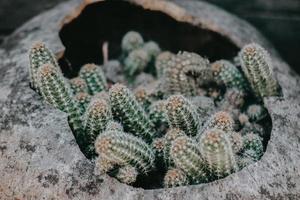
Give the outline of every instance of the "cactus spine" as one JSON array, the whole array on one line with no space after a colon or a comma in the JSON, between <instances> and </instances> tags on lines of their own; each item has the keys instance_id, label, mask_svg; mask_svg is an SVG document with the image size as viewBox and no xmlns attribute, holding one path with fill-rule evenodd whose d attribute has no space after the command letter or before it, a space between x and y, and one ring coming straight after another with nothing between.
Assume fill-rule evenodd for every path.
<instances>
[{"instance_id":1,"label":"cactus spine","mask_svg":"<svg viewBox=\"0 0 300 200\"><path fill-rule=\"evenodd\" d=\"M176 95L169 97L166 104L166 112L168 117L169 123L169 125L173 128L178 128L184 131L187 135L191 136L195 136L196 135L198 131L199 121L197 114L195 112L196 110L190 102L185 98L181 95Z\"/></svg>"},{"instance_id":2,"label":"cactus spine","mask_svg":"<svg viewBox=\"0 0 300 200\"><path fill-rule=\"evenodd\" d=\"M122 122L123 126L125 130L149 141L153 138L154 132L153 125L143 109L138 103L134 96L129 89L125 86L121 84L115 84L110 88L109 94L111 105L112 111L115 117Z\"/></svg>"},{"instance_id":3,"label":"cactus spine","mask_svg":"<svg viewBox=\"0 0 300 200\"><path fill-rule=\"evenodd\" d=\"M118 131L106 131L99 135L96 140L95 145L95 149L99 156L104 158L119 165L128 164L137 168L141 173L146 173L153 168L154 160L154 154L150 147L142 140L130 134Z\"/></svg>"},{"instance_id":4,"label":"cactus spine","mask_svg":"<svg viewBox=\"0 0 300 200\"><path fill-rule=\"evenodd\" d=\"M215 176L219 178L232 173L232 171L236 171L236 164L234 155L232 149L231 143L229 138L222 130L216 129L211 129L207 131L201 136L199 143L201 151L201 152L209 168L210 174L213 178Z\"/></svg>"},{"instance_id":5,"label":"cactus spine","mask_svg":"<svg viewBox=\"0 0 300 200\"><path fill-rule=\"evenodd\" d=\"M246 76L251 86L254 93L257 97L261 98L269 96L279 96L278 88L279 86L273 75L273 68L271 60L269 55L267 51L263 48L257 44L253 43L245 46L241 51L239 56L240 58L242 69Z\"/></svg>"},{"instance_id":6,"label":"cactus spine","mask_svg":"<svg viewBox=\"0 0 300 200\"><path fill-rule=\"evenodd\" d=\"M79 76L83 79L84 79L87 84L89 91L92 95L94 95L102 91L105 91L107 88L107 83L106 78L101 68L98 66L94 64L85 64L81 69L79 73Z\"/></svg>"}]
</instances>

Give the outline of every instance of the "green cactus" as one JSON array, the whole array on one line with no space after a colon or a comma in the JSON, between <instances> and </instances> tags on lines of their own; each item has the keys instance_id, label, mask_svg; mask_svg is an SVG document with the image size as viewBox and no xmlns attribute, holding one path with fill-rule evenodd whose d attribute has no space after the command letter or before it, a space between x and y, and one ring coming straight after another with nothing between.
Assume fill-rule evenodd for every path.
<instances>
[{"instance_id":1,"label":"green cactus","mask_svg":"<svg viewBox=\"0 0 300 200\"><path fill-rule=\"evenodd\" d=\"M164 186L165 188L169 188L179 186L183 186L188 184L188 179L186 175L183 171L179 169L173 168L174 169L169 169L166 174L164 178Z\"/></svg>"},{"instance_id":2,"label":"green cactus","mask_svg":"<svg viewBox=\"0 0 300 200\"><path fill-rule=\"evenodd\" d=\"M180 169L185 172L188 177L193 184L205 182L207 181L207 175L205 169L205 162L202 157L197 143L193 140L187 136L180 136L173 141L170 150L170 157L174 163L176 167Z\"/></svg>"},{"instance_id":3,"label":"green cactus","mask_svg":"<svg viewBox=\"0 0 300 200\"><path fill-rule=\"evenodd\" d=\"M128 165L125 166L120 168L119 167L118 174L117 172L116 177L119 181L123 183L130 184L135 182L138 175L138 172L135 167Z\"/></svg>"},{"instance_id":4,"label":"green cactus","mask_svg":"<svg viewBox=\"0 0 300 200\"><path fill-rule=\"evenodd\" d=\"M115 84L110 88L109 94L111 105L114 117L121 121L125 130L138 136L143 138L148 141L151 141L155 133L153 128L154 126L147 115L143 109L139 104L130 90L125 86L121 84Z\"/></svg>"},{"instance_id":5,"label":"green cactus","mask_svg":"<svg viewBox=\"0 0 300 200\"><path fill-rule=\"evenodd\" d=\"M74 97L75 101L77 104L80 110L81 115L84 115L85 112L87 107L89 104L91 100L91 96L87 93L83 92L81 92L77 93Z\"/></svg>"},{"instance_id":6,"label":"green cactus","mask_svg":"<svg viewBox=\"0 0 300 200\"><path fill-rule=\"evenodd\" d=\"M89 91L91 95L94 95L102 91L104 91L108 88L106 78L100 66L98 66L94 64L85 64L81 69L79 73L79 76L83 79L84 79L87 84Z\"/></svg>"},{"instance_id":7,"label":"green cactus","mask_svg":"<svg viewBox=\"0 0 300 200\"><path fill-rule=\"evenodd\" d=\"M142 173L146 173L150 171L154 166L154 159L155 157L153 152L149 145L139 138L127 133L119 131L105 131L96 138L95 145L95 149L99 156L110 161L115 163L119 165L123 165L125 164L130 165L135 167Z\"/></svg>"},{"instance_id":8,"label":"green cactus","mask_svg":"<svg viewBox=\"0 0 300 200\"><path fill-rule=\"evenodd\" d=\"M242 69L250 84L255 95L259 98L270 96L279 96L279 86L276 80L273 75L273 68L271 60L269 55L267 51L258 44L252 43L244 46L239 55Z\"/></svg>"},{"instance_id":9,"label":"green cactus","mask_svg":"<svg viewBox=\"0 0 300 200\"><path fill-rule=\"evenodd\" d=\"M37 43L34 43L30 50L29 54L30 68L29 67L30 75L30 83L33 89L37 90L38 92L38 78L37 76L38 68L45 64L51 64L60 71L60 68L56 60L56 59L51 50L46 47L44 43L40 42L35 42Z\"/></svg>"},{"instance_id":10,"label":"green cactus","mask_svg":"<svg viewBox=\"0 0 300 200\"><path fill-rule=\"evenodd\" d=\"M213 63L212 63L211 67L213 72L214 78L215 81L220 85L224 85L228 88L236 88L242 91L246 91L248 86L248 82L247 81L243 75L238 69L236 66L235 66L230 62L226 60L220 60Z\"/></svg>"},{"instance_id":11,"label":"green cactus","mask_svg":"<svg viewBox=\"0 0 300 200\"><path fill-rule=\"evenodd\" d=\"M69 122L72 128L76 131L80 131L82 128L82 122L80 118L80 111L79 107L76 103L72 97L71 91L66 82L59 69L51 64L45 64L39 68L37 74L37 82L39 86L40 91L44 99L49 103L62 111L66 112L69 116Z\"/></svg>"},{"instance_id":12,"label":"green cactus","mask_svg":"<svg viewBox=\"0 0 300 200\"><path fill-rule=\"evenodd\" d=\"M154 102L149 108L149 114L150 120L154 123L156 127L160 127L160 126L168 123L168 120L165 109L166 101L162 100L161 100Z\"/></svg>"},{"instance_id":13,"label":"green cactus","mask_svg":"<svg viewBox=\"0 0 300 200\"><path fill-rule=\"evenodd\" d=\"M255 104L253 104L248 107L246 112L248 116L250 121L252 122L256 122L261 120L266 117L267 113L266 109L261 105Z\"/></svg>"},{"instance_id":14,"label":"green cactus","mask_svg":"<svg viewBox=\"0 0 300 200\"><path fill-rule=\"evenodd\" d=\"M161 53L156 57L155 67L156 69L156 74L158 78L159 78L163 77L164 71L168 66L168 62L172 59L173 56L175 56L174 54L168 51L165 51Z\"/></svg>"},{"instance_id":15,"label":"green cactus","mask_svg":"<svg viewBox=\"0 0 300 200\"><path fill-rule=\"evenodd\" d=\"M91 140L92 141L94 141L98 134L100 134L105 130L108 123L112 118L111 110L110 106L106 100L102 99L96 99L90 103L85 114L84 128L86 133Z\"/></svg>"},{"instance_id":16,"label":"green cactus","mask_svg":"<svg viewBox=\"0 0 300 200\"><path fill-rule=\"evenodd\" d=\"M263 154L263 149L262 138L258 135L253 133L249 133L243 136L243 142L244 146L243 147L244 151L247 151L250 150L254 152L251 154L254 161L255 160L256 161L260 159Z\"/></svg>"},{"instance_id":17,"label":"green cactus","mask_svg":"<svg viewBox=\"0 0 300 200\"><path fill-rule=\"evenodd\" d=\"M184 131L187 135L191 136L195 136L197 134L199 126L199 119L196 113L196 109L184 96L180 95L174 95L170 97L169 97L166 104L166 114L167 114L170 127L174 128L178 128Z\"/></svg>"},{"instance_id":18,"label":"green cactus","mask_svg":"<svg viewBox=\"0 0 300 200\"><path fill-rule=\"evenodd\" d=\"M209 61L203 58L196 53L184 52L179 52L176 56L172 56L171 60L167 63L167 67L164 71L164 82L166 94L170 95L175 94L181 94L187 96L195 96L197 93L197 86L206 84L213 79L211 70L209 65Z\"/></svg>"},{"instance_id":19,"label":"green cactus","mask_svg":"<svg viewBox=\"0 0 300 200\"><path fill-rule=\"evenodd\" d=\"M221 130L217 129L210 129L203 133L199 141L199 145L200 147L201 153L207 164L210 172L210 176L219 178L228 175L237 170L237 167L230 139L226 133Z\"/></svg>"},{"instance_id":20,"label":"green cactus","mask_svg":"<svg viewBox=\"0 0 300 200\"><path fill-rule=\"evenodd\" d=\"M112 120L108 122L106 126L106 131L110 131L108 130L115 131L123 131L123 126L119 123L115 121Z\"/></svg>"},{"instance_id":21,"label":"green cactus","mask_svg":"<svg viewBox=\"0 0 300 200\"><path fill-rule=\"evenodd\" d=\"M133 31L130 31L126 33L122 39L122 44L121 44L123 52L126 54L134 50L142 47L144 43L144 41L141 35L137 32Z\"/></svg>"},{"instance_id":22,"label":"green cactus","mask_svg":"<svg viewBox=\"0 0 300 200\"><path fill-rule=\"evenodd\" d=\"M124 63L125 67L124 68L125 72L129 78L131 78L135 75L143 71L147 66L150 60L150 58L146 51L143 49L137 49L132 51L131 51L128 56L125 60Z\"/></svg>"},{"instance_id":23,"label":"green cactus","mask_svg":"<svg viewBox=\"0 0 300 200\"><path fill-rule=\"evenodd\" d=\"M156 42L153 41L149 41L145 43L143 47L143 49L147 52L148 56L151 60L155 60L155 59L161 51L160 47L159 46Z\"/></svg>"},{"instance_id":24,"label":"green cactus","mask_svg":"<svg viewBox=\"0 0 300 200\"><path fill-rule=\"evenodd\" d=\"M72 89L73 94L76 94L81 92L86 93L88 93L88 87L84 79L83 79L79 77L75 77L75 78L70 79L69 84L70 82L71 91Z\"/></svg>"},{"instance_id":25,"label":"green cactus","mask_svg":"<svg viewBox=\"0 0 300 200\"><path fill-rule=\"evenodd\" d=\"M257 123L251 122L253 123L246 123L245 125L240 131L242 135L245 135L249 133L253 133L259 135L261 137L265 137L266 132L265 131L262 125L261 125Z\"/></svg>"}]
</instances>

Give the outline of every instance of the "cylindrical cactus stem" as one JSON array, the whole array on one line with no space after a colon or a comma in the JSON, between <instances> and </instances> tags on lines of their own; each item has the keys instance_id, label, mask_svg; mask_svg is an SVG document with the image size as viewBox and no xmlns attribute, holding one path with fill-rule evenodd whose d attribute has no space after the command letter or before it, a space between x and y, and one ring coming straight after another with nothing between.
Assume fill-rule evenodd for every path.
<instances>
[{"instance_id":1,"label":"cylindrical cactus stem","mask_svg":"<svg viewBox=\"0 0 300 200\"><path fill-rule=\"evenodd\" d=\"M118 131L105 131L96 138L95 145L95 149L99 156L110 161L120 165L127 164L134 166L142 173L146 173L153 168L155 155L149 145L147 144L141 139L130 134Z\"/></svg>"},{"instance_id":2,"label":"cylindrical cactus stem","mask_svg":"<svg viewBox=\"0 0 300 200\"><path fill-rule=\"evenodd\" d=\"M262 105L254 104L248 107L246 112L248 116L250 121L252 122L256 122L261 120L267 116L267 112L265 108Z\"/></svg>"},{"instance_id":3,"label":"cylindrical cactus stem","mask_svg":"<svg viewBox=\"0 0 300 200\"><path fill-rule=\"evenodd\" d=\"M252 155L251 153L253 160L255 160L256 161L260 159L263 154L263 146L262 139L259 135L251 133L249 133L243 136L243 148L245 152L249 150L253 151Z\"/></svg>"},{"instance_id":4,"label":"cylindrical cactus stem","mask_svg":"<svg viewBox=\"0 0 300 200\"><path fill-rule=\"evenodd\" d=\"M88 93L88 88L87 84L84 79L83 79L79 77L75 77L75 78L70 79L69 84L70 82L71 91L72 89L73 94L76 94L81 92Z\"/></svg>"},{"instance_id":5,"label":"cylindrical cactus stem","mask_svg":"<svg viewBox=\"0 0 300 200\"><path fill-rule=\"evenodd\" d=\"M208 166L210 172L210 176L219 178L230 174L236 171L237 167L230 139L227 134L223 131L218 129L211 129L204 132L199 141L199 145L201 150L201 153L205 160Z\"/></svg>"},{"instance_id":6,"label":"cylindrical cactus stem","mask_svg":"<svg viewBox=\"0 0 300 200\"><path fill-rule=\"evenodd\" d=\"M84 79L87 84L89 91L91 95L94 95L102 91L104 91L108 89L106 78L100 66L98 66L94 64L85 64L81 69L79 73L79 76L83 79Z\"/></svg>"},{"instance_id":7,"label":"cylindrical cactus stem","mask_svg":"<svg viewBox=\"0 0 300 200\"><path fill-rule=\"evenodd\" d=\"M110 131L108 130L113 131L123 131L123 126L119 123L115 121L112 120L108 122L106 126L106 131Z\"/></svg>"},{"instance_id":8,"label":"cylindrical cactus stem","mask_svg":"<svg viewBox=\"0 0 300 200\"><path fill-rule=\"evenodd\" d=\"M33 89L38 90L38 83L37 85L38 79L37 81L38 77L37 76L38 68L45 64L51 64L60 71L60 68L55 57L51 51L51 50L46 47L44 43L40 42L35 42L37 43L34 43L30 50L29 55L30 66L29 70L30 74L30 83Z\"/></svg>"},{"instance_id":9,"label":"cylindrical cactus stem","mask_svg":"<svg viewBox=\"0 0 300 200\"><path fill-rule=\"evenodd\" d=\"M144 41L141 35L137 32L133 31L129 31L123 36L122 41L121 47L122 47L123 54L126 54L134 50L142 47L144 43Z\"/></svg>"},{"instance_id":10,"label":"cylindrical cactus stem","mask_svg":"<svg viewBox=\"0 0 300 200\"><path fill-rule=\"evenodd\" d=\"M203 58L196 53L184 52L179 52L176 56L172 56L171 60L167 63L167 67L164 71L164 78L163 76L165 90L167 95L178 94L182 94L186 96L195 96L197 93L197 85L202 85L206 84L212 80L212 74L211 70L209 66L209 61Z\"/></svg>"},{"instance_id":11,"label":"cylindrical cactus stem","mask_svg":"<svg viewBox=\"0 0 300 200\"><path fill-rule=\"evenodd\" d=\"M79 107L81 115L84 115L85 112L87 107L89 104L91 100L91 96L87 93L83 92L78 92L74 97L75 101Z\"/></svg>"},{"instance_id":12,"label":"cylindrical cactus stem","mask_svg":"<svg viewBox=\"0 0 300 200\"><path fill-rule=\"evenodd\" d=\"M168 51L165 51L161 53L156 57L155 67L156 69L156 76L159 78L163 77L164 71L168 66L168 62L170 61L173 56L175 56L174 54Z\"/></svg>"},{"instance_id":13,"label":"cylindrical cactus stem","mask_svg":"<svg viewBox=\"0 0 300 200\"><path fill-rule=\"evenodd\" d=\"M92 141L94 141L96 137L104 131L109 121L112 120L112 115L110 106L108 102L103 99L96 99L90 103L85 114L85 121L84 125L85 131L88 136L91 140Z\"/></svg>"},{"instance_id":14,"label":"cylindrical cactus stem","mask_svg":"<svg viewBox=\"0 0 300 200\"><path fill-rule=\"evenodd\" d=\"M199 132L197 136L197 140L199 140L199 139L204 132L210 129L214 129L213 128L222 130L226 133L227 133L234 130L234 127L235 123L233 119L229 113L228 112L220 111L211 116L207 121Z\"/></svg>"},{"instance_id":15,"label":"cylindrical cactus stem","mask_svg":"<svg viewBox=\"0 0 300 200\"><path fill-rule=\"evenodd\" d=\"M117 175L116 173L116 178L121 182L126 184L130 184L135 182L138 175L138 172L136 168L132 166L128 165L124 166L120 168L119 169Z\"/></svg>"},{"instance_id":16,"label":"cylindrical cactus stem","mask_svg":"<svg viewBox=\"0 0 300 200\"><path fill-rule=\"evenodd\" d=\"M244 46L239 55L242 69L249 82L254 93L258 98L261 98L269 96L279 96L279 85L273 75L273 66L269 55L267 51L258 44L252 43Z\"/></svg>"},{"instance_id":17,"label":"cylindrical cactus stem","mask_svg":"<svg viewBox=\"0 0 300 200\"><path fill-rule=\"evenodd\" d=\"M147 52L148 56L151 60L155 60L155 59L161 51L160 47L159 46L156 42L153 41L149 41L145 43L143 47L143 49Z\"/></svg>"},{"instance_id":18,"label":"cylindrical cactus stem","mask_svg":"<svg viewBox=\"0 0 300 200\"><path fill-rule=\"evenodd\" d=\"M187 135L191 136L195 136L197 134L199 126L199 120L196 111L196 109L184 96L180 95L174 95L170 97L169 97L166 104L166 114L167 114L170 127L174 128L178 128L184 131Z\"/></svg>"},{"instance_id":19,"label":"cylindrical cactus stem","mask_svg":"<svg viewBox=\"0 0 300 200\"><path fill-rule=\"evenodd\" d=\"M235 66L230 62L226 60L220 60L211 64L212 69L214 77L216 83L220 85L224 85L228 88L236 88L242 91L246 91L248 87L248 83L246 79L236 66Z\"/></svg>"},{"instance_id":20,"label":"cylindrical cactus stem","mask_svg":"<svg viewBox=\"0 0 300 200\"><path fill-rule=\"evenodd\" d=\"M173 163L170 155L170 151L172 144L173 141L177 138L181 136L185 136L185 133L181 130L177 128L170 128L167 132L164 137L165 144L164 145L164 152L163 150L165 164L168 166L171 166L175 164Z\"/></svg>"},{"instance_id":21,"label":"cylindrical cactus stem","mask_svg":"<svg viewBox=\"0 0 300 200\"><path fill-rule=\"evenodd\" d=\"M184 171L189 178L192 184L193 183L199 183L206 182L207 180L207 176L205 170L205 162L202 157L197 143L187 136L180 136L173 141L170 150L170 156L176 167Z\"/></svg>"},{"instance_id":22,"label":"cylindrical cactus stem","mask_svg":"<svg viewBox=\"0 0 300 200\"><path fill-rule=\"evenodd\" d=\"M129 78L131 78L135 75L143 71L147 66L150 60L150 58L146 51L143 49L136 49L129 53L128 57L124 60L125 67L124 69Z\"/></svg>"},{"instance_id":23,"label":"cylindrical cactus stem","mask_svg":"<svg viewBox=\"0 0 300 200\"><path fill-rule=\"evenodd\" d=\"M139 137L141 137L150 142L155 134L154 130L153 125L149 118L141 106L137 101L131 91L125 86L121 84L116 84L111 87L109 93L110 101L112 110L114 117L118 119L123 125L125 131L129 132Z\"/></svg>"},{"instance_id":24,"label":"cylindrical cactus stem","mask_svg":"<svg viewBox=\"0 0 300 200\"><path fill-rule=\"evenodd\" d=\"M188 184L188 179L186 175L183 171L179 169L173 168L174 169L169 169L166 174L164 178L164 186L165 188L169 188L179 186L183 186Z\"/></svg>"},{"instance_id":25,"label":"cylindrical cactus stem","mask_svg":"<svg viewBox=\"0 0 300 200\"><path fill-rule=\"evenodd\" d=\"M157 127L161 126L161 125L169 123L168 122L168 120L165 109L166 101L162 100L159 100L155 102L149 107L149 116L151 120L156 126Z\"/></svg>"},{"instance_id":26,"label":"cylindrical cactus stem","mask_svg":"<svg viewBox=\"0 0 300 200\"><path fill-rule=\"evenodd\" d=\"M82 129L82 122L80 118L80 111L78 106L74 100L72 96L71 91L66 82L64 78L57 67L56 67L51 64L45 64L40 67L37 74L38 76L38 83L40 91L44 99L49 103L55 107L65 112L69 115L69 122L74 131L79 133Z\"/></svg>"},{"instance_id":27,"label":"cylindrical cactus stem","mask_svg":"<svg viewBox=\"0 0 300 200\"><path fill-rule=\"evenodd\" d=\"M108 172L114 168L116 164L116 163L113 162L109 160L105 159L101 157L97 157L95 161L95 166L96 174L102 175Z\"/></svg>"}]
</instances>

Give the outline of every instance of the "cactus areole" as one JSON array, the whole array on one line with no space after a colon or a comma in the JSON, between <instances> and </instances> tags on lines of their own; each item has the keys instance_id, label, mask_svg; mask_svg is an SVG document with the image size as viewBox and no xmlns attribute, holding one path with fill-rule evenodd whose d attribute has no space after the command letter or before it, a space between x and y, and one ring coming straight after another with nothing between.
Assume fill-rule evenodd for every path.
<instances>
[{"instance_id":1,"label":"cactus areole","mask_svg":"<svg viewBox=\"0 0 300 200\"><path fill-rule=\"evenodd\" d=\"M3 114L0 118L1 133L0 138L0 199L71 199L250 199L283 199L287 196L291 199L300 199L300 153L299 118L300 108L299 104L300 80L281 59L271 45L253 28L245 22L209 4L196 0L160 0L82 1L71 0L33 19L6 39L0 50L0 105Z\"/></svg>"}]
</instances>

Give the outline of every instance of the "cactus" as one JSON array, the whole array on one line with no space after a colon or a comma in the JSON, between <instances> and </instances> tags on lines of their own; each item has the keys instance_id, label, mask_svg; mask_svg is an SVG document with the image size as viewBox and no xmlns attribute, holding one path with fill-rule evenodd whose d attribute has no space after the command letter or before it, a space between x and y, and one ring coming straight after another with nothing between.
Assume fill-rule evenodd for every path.
<instances>
[{"instance_id":1,"label":"cactus","mask_svg":"<svg viewBox=\"0 0 300 200\"><path fill-rule=\"evenodd\" d=\"M85 113L86 109L89 104L91 100L91 96L87 93L83 92L81 92L77 93L74 97L75 101L77 104L80 110L81 115L83 115Z\"/></svg>"},{"instance_id":2,"label":"cactus","mask_svg":"<svg viewBox=\"0 0 300 200\"><path fill-rule=\"evenodd\" d=\"M257 160L255 159L256 155L255 151L251 150L248 150L244 151L242 155L238 155L236 158L239 169L241 169L247 166L256 162Z\"/></svg>"},{"instance_id":3,"label":"cactus","mask_svg":"<svg viewBox=\"0 0 300 200\"><path fill-rule=\"evenodd\" d=\"M237 170L234 154L232 150L232 146L230 140L230 139L227 134L221 130L217 129L209 129L202 135L199 141L202 156L203 156L208 166L210 172L210 176L219 178L228 175Z\"/></svg>"},{"instance_id":4,"label":"cactus","mask_svg":"<svg viewBox=\"0 0 300 200\"><path fill-rule=\"evenodd\" d=\"M242 150L243 146L243 139L242 135L238 132L231 132L227 135L229 135L229 137L232 147L233 152L236 153L240 152Z\"/></svg>"},{"instance_id":5,"label":"cactus","mask_svg":"<svg viewBox=\"0 0 300 200\"><path fill-rule=\"evenodd\" d=\"M30 83L33 89L38 90L38 78L37 76L38 68L45 64L51 64L60 71L60 67L59 67L57 62L53 54L50 49L47 48L44 43L40 42L35 42L37 43L34 43L29 53L30 69L29 67L30 75Z\"/></svg>"},{"instance_id":6,"label":"cactus","mask_svg":"<svg viewBox=\"0 0 300 200\"><path fill-rule=\"evenodd\" d=\"M170 157L174 163L176 167L184 171L192 183L199 183L206 182L207 180L207 175L205 171L205 162L202 157L199 149L197 143L187 136L180 136L173 141L170 150Z\"/></svg>"},{"instance_id":7,"label":"cactus","mask_svg":"<svg viewBox=\"0 0 300 200\"><path fill-rule=\"evenodd\" d=\"M84 79L87 84L90 94L94 95L102 91L105 91L107 88L107 82L104 74L100 66L98 66L94 64L85 64L81 69L79 73L79 76L83 79Z\"/></svg>"},{"instance_id":8,"label":"cactus","mask_svg":"<svg viewBox=\"0 0 300 200\"><path fill-rule=\"evenodd\" d=\"M69 84L70 82L71 91L72 89L73 94L76 94L81 92L88 93L88 87L84 79L83 79L79 77L75 77L75 78L70 79Z\"/></svg>"},{"instance_id":9,"label":"cactus","mask_svg":"<svg viewBox=\"0 0 300 200\"><path fill-rule=\"evenodd\" d=\"M173 168L174 169L169 169L166 174L164 178L164 187L169 188L179 186L183 186L187 184L188 183L188 179L186 175L183 171L179 169Z\"/></svg>"},{"instance_id":10,"label":"cactus","mask_svg":"<svg viewBox=\"0 0 300 200\"><path fill-rule=\"evenodd\" d=\"M38 86L43 97L46 101L55 107L65 112L69 115L69 122L71 126L76 132L80 132L82 128L82 122L80 118L80 111L78 106L72 97L71 91L68 86L58 68L50 64L45 64L39 68L37 74L37 80Z\"/></svg>"},{"instance_id":11,"label":"cactus","mask_svg":"<svg viewBox=\"0 0 300 200\"><path fill-rule=\"evenodd\" d=\"M244 151L247 151L250 150L254 152L251 155L253 159L254 160L256 161L260 159L263 154L263 148L262 139L259 135L251 133L249 133L243 136L243 142L244 146L243 147Z\"/></svg>"},{"instance_id":12,"label":"cactus","mask_svg":"<svg viewBox=\"0 0 300 200\"><path fill-rule=\"evenodd\" d=\"M110 100L113 113L114 117L121 121L125 130L138 136L143 138L148 141L151 141L153 137L155 132L154 133L153 125L149 118L146 114L142 107L138 103L131 91L125 86L121 84L116 84L111 87L109 92Z\"/></svg>"},{"instance_id":13,"label":"cactus","mask_svg":"<svg viewBox=\"0 0 300 200\"><path fill-rule=\"evenodd\" d=\"M264 127L263 129L262 125L255 123L251 122L253 123L246 123L244 127L240 131L242 135L247 135L249 133L253 133L259 135L260 137L264 137L266 133L265 132Z\"/></svg>"},{"instance_id":14,"label":"cactus","mask_svg":"<svg viewBox=\"0 0 300 200\"><path fill-rule=\"evenodd\" d=\"M163 157L164 147L165 149L165 138L161 137L163 138L155 138L152 143L152 148L154 151L156 156L159 157Z\"/></svg>"},{"instance_id":15,"label":"cactus","mask_svg":"<svg viewBox=\"0 0 300 200\"><path fill-rule=\"evenodd\" d=\"M172 56L171 60L167 63L167 67L164 71L164 77L166 94L170 95L173 94L181 94L187 96L195 96L197 92L197 85L203 85L207 83L212 80L212 74L211 70L209 66L209 61L203 58L196 53L184 52L179 52L176 56Z\"/></svg>"},{"instance_id":16,"label":"cactus","mask_svg":"<svg viewBox=\"0 0 300 200\"><path fill-rule=\"evenodd\" d=\"M150 60L150 58L147 53L144 49L136 49L129 53L128 57L126 58L124 62L125 66L124 71L125 69L125 72L128 76L130 78L137 74L138 73L142 72L147 66Z\"/></svg>"},{"instance_id":17,"label":"cactus","mask_svg":"<svg viewBox=\"0 0 300 200\"><path fill-rule=\"evenodd\" d=\"M106 173L113 169L115 166L117 164L109 160L105 159L101 157L97 157L95 161L95 165L97 172L101 175Z\"/></svg>"},{"instance_id":18,"label":"cactus","mask_svg":"<svg viewBox=\"0 0 300 200\"><path fill-rule=\"evenodd\" d=\"M157 127L161 126L159 125L167 124L168 122L167 116L165 110L166 101L162 100L160 100L153 103L152 104L149 108L149 115L150 119L156 126Z\"/></svg>"},{"instance_id":19,"label":"cactus","mask_svg":"<svg viewBox=\"0 0 300 200\"><path fill-rule=\"evenodd\" d=\"M164 145L164 152L163 150L164 156L163 155L164 159L166 165L169 166L173 165L172 159L171 159L170 155L170 151L172 144L173 141L177 138L181 136L185 136L185 133L181 130L177 128L170 128L167 132L164 137L165 144Z\"/></svg>"},{"instance_id":20,"label":"cactus","mask_svg":"<svg viewBox=\"0 0 300 200\"><path fill-rule=\"evenodd\" d=\"M196 113L196 108L185 98L181 95L174 95L170 97L169 97L166 104L166 113L168 117L169 125L173 128L178 128L184 131L187 135L191 136L195 136L196 135L198 131L199 121L198 117Z\"/></svg>"},{"instance_id":21,"label":"cactus","mask_svg":"<svg viewBox=\"0 0 300 200\"><path fill-rule=\"evenodd\" d=\"M235 66L230 62L226 60L221 60L214 62L211 66L215 81L220 85L224 85L228 88L236 88L242 91L243 91L247 90L248 84L247 80L245 78L241 72L240 72L236 66Z\"/></svg>"},{"instance_id":22,"label":"cactus","mask_svg":"<svg viewBox=\"0 0 300 200\"><path fill-rule=\"evenodd\" d=\"M198 140L199 138L203 132L209 129L213 129L213 128L222 130L226 133L234 130L234 121L230 114L228 112L220 111L211 116L204 125L202 129L197 136Z\"/></svg>"},{"instance_id":23,"label":"cactus","mask_svg":"<svg viewBox=\"0 0 300 200\"><path fill-rule=\"evenodd\" d=\"M228 110L230 109L234 109L238 108L238 109L242 108L245 102L245 92L242 91L238 89L234 88L227 90L224 96L224 99L222 103L221 108L224 109Z\"/></svg>"},{"instance_id":24,"label":"cactus","mask_svg":"<svg viewBox=\"0 0 300 200\"><path fill-rule=\"evenodd\" d=\"M151 97L146 88L142 86L137 88L134 91L134 95L137 101L142 105L145 110L148 110L148 107L151 105L152 101Z\"/></svg>"},{"instance_id":25,"label":"cactus","mask_svg":"<svg viewBox=\"0 0 300 200\"><path fill-rule=\"evenodd\" d=\"M161 53L156 57L155 67L156 69L156 74L158 78L159 78L163 77L164 71L168 66L168 62L172 59L173 56L175 56L174 54L168 51L165 51Z\"/></svg>"},{"instance_id":26,"label":"cactus","mask_svg":"<svg viewBox=\"0 0 300 200\"><path fill-rule=\"evenodd\" d=\"M250 121L252 122L256 122L262 120L265 116L266 118L267 113L265 108L262 105L254 104L248 107L246 112L248 116Z\"/></svg>"},{"instance_id":27,"label":"cactus","mask_svg":"<svg viewBox=\"0 0 300 200\"><path fill-rule=\"evenodd\" d=\"M148 42L144 44L143 49L147 52L148 56L151 60L155 60L155 59L161 51L160 47L159 46L156 42L152 41L148 41Z\"/></svg>"},{"instance_id":28,"label":"cactus","mask_svg":"<svg viewBox=\"0 0 300 200\"><path fill-rule=\"evenodd\" d=\"M154 154L149 145L148 145L142 140L130 134L124 132L118 131L105 131L96 138L95 145L95 149L99 156L110 161L115 163L119 165L129 164L135 167L142 173L146 173L153 168L154 162Z\"/></svg>"},{"instance_id":29,"label":"cactus","mask_svg":"<svg viewBox=\"0 0 300 200\"><path fill-rule=\"evenodd\" d=\"M125 54L134 50L142 47L144 43L144 41L141 35L138 33L134 31L128 31L130 32L126 33L122 39L122 45L121 43L122 49Z\"/></svg>"},{"instance_id":30,"label":"cactus","mask_svg":"<svg viewBox=\"0 0 300 200\"><path fill-rule=\"evenodd\" d=\"M248 115L247 115L243 113L242 113L238 116L238 120L240 124L240 125L244 127L245 126L249 126L249 124L250 124Z\"/></svg>"},{"instance_id":31,"label":"cactus","mask_svg":"<svg viewBox=\"0 0 300 200\"><path fill-rule=\"evenodd\" d=\"M94 141L98 134L102 133L106 128L107 124L112 118L111 110L110 106L106 100L102 99L99 99L92 101L89 105L85 114L84 128L87 135L91 140L92 141Z\"/></svg>"},{"instance_id":32,"label":"cactus","mask_svg":"<svg viewBox=\"0 0 300 200\"><path fill-rule=\"evenodd\" d=\"M279 86L273 75L273 68L271 60L269 55L267 51L263 48L257 44L253 43L244 46L239 55L242 69L249 82L254 93L258 98L261 98L269 96L279 96Z\"/></svg>"},{"instance_id":33,"label":"cactus","mask_svg":"<svg viewBox=\"0 0 300 200\"><path fill-rule=\"evenodd\" d=\"M115 121L112 120L108 122L106 126L106 129L104 130L109 131L123 131L123 126L119 123Z\"/></svg>"},{"instance_id":34,"label":"cactus","mask_svg":"<svg viewBox=\"0 0 300 200\"><path fill-rule=\"evenodd\" d=\"M130 184L135 182L138 175L138 172L135 167L129 166L131 165L126 165L126 166L119 168L118 172L116 176L117 179L123 183Z\"/></svg>"}]
</instances>

